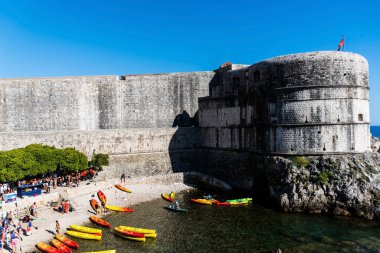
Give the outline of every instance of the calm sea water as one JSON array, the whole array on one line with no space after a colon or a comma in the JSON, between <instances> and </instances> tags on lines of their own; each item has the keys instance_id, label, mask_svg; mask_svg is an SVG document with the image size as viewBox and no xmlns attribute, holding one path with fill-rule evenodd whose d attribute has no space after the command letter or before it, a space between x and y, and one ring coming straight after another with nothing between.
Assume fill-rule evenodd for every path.
<instances>
[{"instance_id":1,"label":"calm sea water","mask_svg":"<svg viewBox=\"0 0 380 253\"><path fill-rule=\"evenodd\" d=\"M370 126L370 131L373 136L380 138L380 126Z\"/></svg>"},{"instance_id":2,"label":"calm sea water","mask_svg":"<svg viewBox=\"0 0 380 253\"><path fill-rule=\"evenodd\" d=\"M80 245L80 252L110 249L117 249L117 253L131 252L269 252L280 247L284 252L380 252L380 222L353 218L333 217L314 215L287 214L264 208L255 204L244 207L220 207L191 203L189 198L202 196L197 191L181 194L177 196L183 207L190 211L186 213L176 213L162 208L169 203L160 199L134 206L136 211L132 213L115 213L108 215L105 219L109 221L112 227L119 225L135 226L156 229L158 235L156 239L149 238L145 243L131 241L115 236L111 229L103 229L103 237L101 241L89 241L76 239ZM88 226L97 227L89 222Z\"/></svg>"}]
</instances>

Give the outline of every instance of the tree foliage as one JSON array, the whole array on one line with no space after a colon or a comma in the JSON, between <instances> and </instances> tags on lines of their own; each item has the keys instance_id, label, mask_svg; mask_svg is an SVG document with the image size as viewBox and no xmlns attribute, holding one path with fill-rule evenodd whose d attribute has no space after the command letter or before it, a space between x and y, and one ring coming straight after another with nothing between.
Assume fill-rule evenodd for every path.
<instances>
[{"instance_id":1,"label":"tree foliage","mask_svg":"<svg viewBox=\"0 0 380 253\"><path fill-rule=\"evenodd\" d=\"M79 151L72 148L57 149L57 148L46 145L36 144L31 144L24 148L20 148L7 151L0 151L0 182L12 182L29 177L33 177L47 174L58 171L63 172L82 171L87 168L87 159L86 155Z\"/></svg>"},{"instance_id":2,"label":"tree foliage","mask_svg":"<svg viewBox=\"0 0 380 253\"><path fill-rule=\"evenodd\" d=\"M94 154L93 159L94 166L100 168L101 170L103 166L108 166L109 164L109 155L107 154L97 153L99 154Z\"/></svg>"}]
</instances>

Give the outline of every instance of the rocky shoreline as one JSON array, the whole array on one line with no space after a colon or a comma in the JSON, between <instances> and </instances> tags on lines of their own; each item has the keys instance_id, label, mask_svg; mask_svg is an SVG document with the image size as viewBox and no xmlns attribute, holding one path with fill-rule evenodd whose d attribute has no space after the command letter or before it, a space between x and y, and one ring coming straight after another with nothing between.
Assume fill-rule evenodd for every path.
<instances>
[{"instance_id":1,"label":"rocky shoreline","mask_svg":"<svg viewBox=\"0 0 380 253\"><path fill-rule=\"evenodd\" d=\"M362 154L356 154L321 156L294 156L290 157L272 156L265 156L257 157L256 170L252 173L259 190L271 204L286 212L322 213L336 215L361 217L369 219L380 219L380 153L367 152Z\"/></svg>"}]
</instances>

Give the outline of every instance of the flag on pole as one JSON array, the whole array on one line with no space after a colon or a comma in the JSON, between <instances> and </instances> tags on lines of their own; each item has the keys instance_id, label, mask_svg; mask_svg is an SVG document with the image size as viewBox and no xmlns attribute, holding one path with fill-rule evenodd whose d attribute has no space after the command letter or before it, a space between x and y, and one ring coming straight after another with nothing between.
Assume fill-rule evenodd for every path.
<instances>
[{"instance_id":1,"label":"flag on pole","mask_svg":"<svg viewBox=\"0 0 380 253\"><path fill-rule=\"evenodd\" d=\"M337 52L338 50L339 52L342 47L344 48L344 34L338 46Z\"/></svg>"}]
</instances>

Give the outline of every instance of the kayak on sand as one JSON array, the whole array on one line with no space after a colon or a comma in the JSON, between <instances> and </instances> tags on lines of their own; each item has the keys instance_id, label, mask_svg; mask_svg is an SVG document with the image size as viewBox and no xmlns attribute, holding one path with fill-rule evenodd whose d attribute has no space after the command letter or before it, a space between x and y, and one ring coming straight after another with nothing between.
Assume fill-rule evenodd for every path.
<instances>
[{"instance_id":1,"label":"kayak on sand","mask_svg":"<svg viewBox=\"0 0 380 253\"><path fill-rule=\"evenodd\" d=\"M105 205L107 201L105 194L100 190L97 192L97 195L100 201Z\"/></svg>"},{"instance_id":2,"label":"kayak on sand","mask_svg":"<svg viewBox=\"0 0 380 253\"><path fill-rule=\"evenodd\" d=\"M59 249L62 253L72 253L72 250L66 245L62 242L56 239L52 239L52 242L53 246L54 246Z\"/></svg>"},{"instance_id":3,"label":"kayak on sand","mask_svg":"<svg viewBox=\"0 0 380 253\"><path fill-rule=\"evenodd\" d=\"M100 205L98 201L94 199L91 199L90 202L90 204L94 211L97 212L98 210L97 209L97 205L100 209Z\"/></svg>"},{"instance_id":4,"label":"kayak on sand","mask_svg":"<svg viewBox=\"0 0 380 253\"><path fill-rule=\"evenodd\" d=\"M59 234L57 234L56 233L55 238L64 243L68 246L72 248L76 248L75 249L79 248L79 244L74 241L71 239Z\"/></svg>"},{"instance_id":5,"label":"kayak on sand","mask_svg":"<svg viewBox=\"0 0 380 253\"><path fill-rule=\"evenodd\" d=\"M121 185L117 184L116 183L115 187L122 191L129 193L131 193L133 192L129 189Z\"/></svg>"},{"instance_id":6,"label":"kayak on sand","mask_svg":"<svg viewBox=\"0 0 380 253\"><path fill-rule=\"evenodd\" d=\"M36 245L37 248L43 252L48 253L63 253L60 250L54 247L42 242L38 242Z\"/></svg>"}]
</instances>

